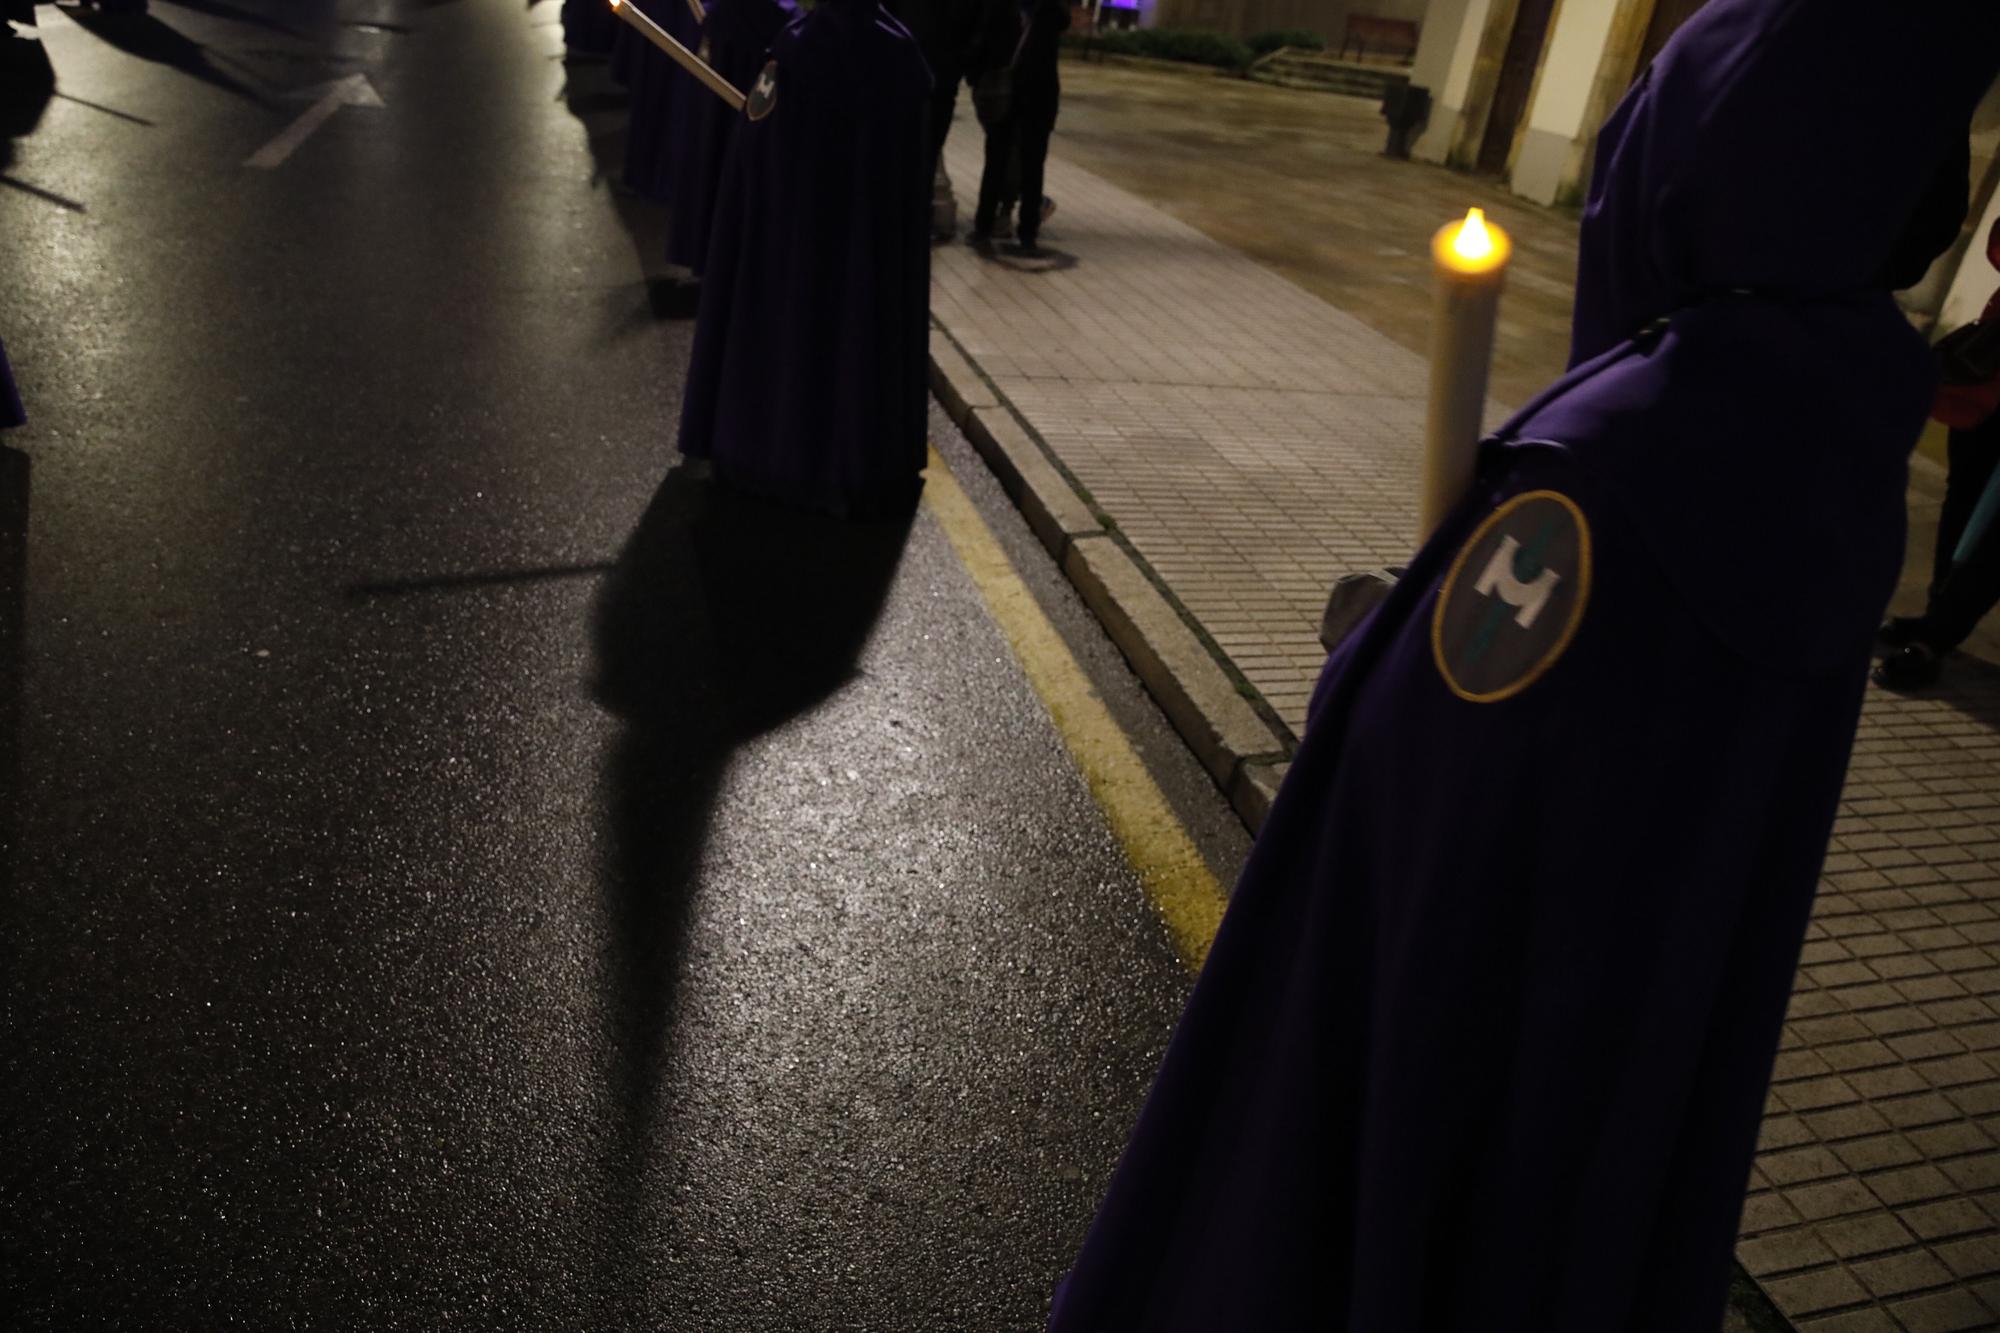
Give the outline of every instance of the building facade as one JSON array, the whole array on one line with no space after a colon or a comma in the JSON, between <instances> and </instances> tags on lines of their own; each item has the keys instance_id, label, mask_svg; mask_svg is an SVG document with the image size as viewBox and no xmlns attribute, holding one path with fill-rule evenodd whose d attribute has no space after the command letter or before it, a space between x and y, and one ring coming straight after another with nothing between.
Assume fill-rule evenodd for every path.
<instances>
[{"instance_id":1,"label":"building facade","mask_svg":"<svg viewBox=\"0 0 2000 1333\"><path fill-rule=\"evenodd\" d=\"M1543 204L1578 205L1587 192L1597 130L1644 67L1704 0L1431 0L1410 80L1433 93L1431 120L1412 151L1421 159L1501 177L1516 193ZM1971 217L1958 245L1904 301L1919 323L1947 329L1975 316L2000 279L1985 258L1983 239L2000 210L1994 186L2000 175L2000 99L1990 94L1974 125Z\"/></svg>"},{"instance_id":2,"label":"building facade","mask_svg":"<svg viewBox=\"0 0 2000 1333\"><path fill-rule=\"evenodd\" d=\"M1321 34L1332 48L1340 44L1349 14L1422 22L1429 7L1425 0L1154 0L1149 8L1142 6L1142 23L1170 28L1201 29L1242 38L1262 32L1303 29Z\"/></svg>"},{"instance_id":3,"label":"building facade","mask_svg":"<svg viewBox=\"0 0 2000 1333\"><path fill-rule=\"evenodd\" d=\"M1544 203L1576 203L1587 187L1589 160L1596 129L1655 52L1700 5L1701 0L1431 0L1411 81L1432 91L1434 114L1415 151L1420 158L1506 177L1517 193Z\"/></svg>"}]
</instances>

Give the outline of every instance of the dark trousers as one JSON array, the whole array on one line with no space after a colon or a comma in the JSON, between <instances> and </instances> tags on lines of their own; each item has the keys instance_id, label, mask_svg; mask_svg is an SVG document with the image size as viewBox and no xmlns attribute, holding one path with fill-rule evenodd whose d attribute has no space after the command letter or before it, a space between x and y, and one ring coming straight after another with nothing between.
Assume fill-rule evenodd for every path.
<instances>
[{"instance_id":1,"label":"dark trousers","mask_svg":"<svg viewBox=\"0 0 2000 1333\"><path fill-rule=\"evenodd\" d=\"M986 124L985 156L974 228L988 233L1001 211L1019 202L1016 236L1024 244L1034 243L1040 225L1046 158L1055 120L1053 107L1046 108L1031 102L1023 106L1018 102L1004 119L995 118Z\"/></svg>"},{"instance_id":2,"label":"dark trousers","mask_svg":"<svg viewBox=\"0 0 2000 1333\"><path fill-rule=\"evenodd\" d=\"M1947 493L1943 503L1928 608L1926 642L1939 651L1949 651L1963 642L2000 600L2000 522L1996 522L1963 564L1954 567L1952 559L1970 518L2000 462L2000 414L1977 428L1950 433Z\"/></svg>"},{"instance_id":3,"label":"dark trousers","mask_svg":"<svg viewBox=\"0 0 2000 1333\"><path fill-rule=\"evenodd\" d=\"M959 75L953 74L948 78L940 74L935 79L928 117L928 182L935 182L942 151L952 124L961 80Z\"/></svg>"},{"instance_id":4,"label":"dark trousers","mask_svg":"<svg viewBox=\"0 0 2000 1333\"><path fill-rule=\"evenodd\" d=\"M983 234L990 233L1002 206L1010 201L1015 193L1013 174L1017 118L1010 114L1003 117L981 117L985 134L984 159L974 220L974 231Z\"/></svg>"},{"instance_id":5,"label":"dark trousers","mask_svg":"<svg viewBox=\"0 0 2000 1333\"><path fill-rule=\"evenodd\" d=\"M1046 159L1055 120L1053 107L1044 114L1039 108L1030 107L1015 116L1014 149L1018 163L1018 189L1019 209L1016 235L1023 245L1034 245L1041 221Z\"/></svg>"}]
</instances>

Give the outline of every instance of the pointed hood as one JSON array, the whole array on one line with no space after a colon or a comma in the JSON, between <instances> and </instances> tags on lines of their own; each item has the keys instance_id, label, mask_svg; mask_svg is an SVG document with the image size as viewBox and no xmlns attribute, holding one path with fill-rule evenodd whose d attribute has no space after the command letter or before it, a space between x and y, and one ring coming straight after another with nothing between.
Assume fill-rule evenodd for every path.
<instances>
[{"instance_id":1,"label":"pointed hood","mask_svg":"<svg viewBox=\"0 0 2000 1333\"><path fill-rule=\"evenodd\" d=\"M1604 127L1582 229L1571 372L1497 434L1491 456L1516 448L1559 447L1593 478L1717 635L1747 656L1783 671L1864 667L1870 634L1894 589L1903 558L1907 461L1936 388L1930 349L1889 295L1949 244L1964 215L1970 114L2000 66L2000 4L1992 0L1711 0L1670 42Z\"/></svg>"},{"instance_id":2,"label":"pointed hood","mask_svg":"<svg viewBox=\"0 0 2000 1333\"><path fill-rule=\"evenodd\" d=\"M1806 298L1839 296L1882 285L1885 272L1910 282L1908 256L1932 240L1909 232L1914 215L1946 228L1924 259L1942 250L1954 236L1949 163L1964 160L1970 114L1993 78L2000 44L2000 5L1988 0L1711 0L1669 42L1603 127L1583 226L1571 362L1586 360L1675 309L1735 289ZM1963 209L1964 172L1959 171L1956 203ZM1944 198L1930 193L1943 180Z\"/></svg>"}]
</instances>

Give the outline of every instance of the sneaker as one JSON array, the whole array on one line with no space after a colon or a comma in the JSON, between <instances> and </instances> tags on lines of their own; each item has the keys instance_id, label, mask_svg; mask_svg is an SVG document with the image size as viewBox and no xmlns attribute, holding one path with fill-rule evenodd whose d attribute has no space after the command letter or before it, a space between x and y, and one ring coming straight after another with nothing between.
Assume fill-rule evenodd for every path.
<instances>
[{"instance_id":1,"label":"sneaker","mask_svg":"<svg viewBox=\"0 0 2000 1333\"><path fill-rule=\"evenodd\" d=\"M1925 642L1910 642L1884 658L1871 673L1876 683L1888 689L1902 691L1921 689L1936 683L1941 673L1943 656Z\"/></svg>"},{"instance_id":2,"label":"sneaker","mask_svg":"<svg viewBox=\"0 0 2000 1333\"><path fill-rule=\"evenodd\" d=\"M1927 629L1927 619L1920 616L1892 617L1878 629L1876 637L1879 643L1890 648L1902 648L1920 640Z\"/></svg>"}]
</instances>

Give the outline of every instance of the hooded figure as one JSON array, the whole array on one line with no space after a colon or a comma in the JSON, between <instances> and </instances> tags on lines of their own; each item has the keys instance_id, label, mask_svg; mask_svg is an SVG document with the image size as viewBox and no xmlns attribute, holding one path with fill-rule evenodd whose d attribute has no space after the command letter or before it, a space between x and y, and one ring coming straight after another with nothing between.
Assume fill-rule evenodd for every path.
<instances>
[{"instance_id":1,"label":"hooded figure","mask_svg":"<svg viewBox=\"0 0 2000 1333\"><path fill-rule=\"evenodd\" d=\"M1572 370L1485 444L1473 492L1418 555L1390 597L1327 661L1295 762L1254 850L1105 1200L1054 1303L1054 1333L1239 1329L1357 1333L1689 1333L1716 1329L1773 1059L1858 716L1874 630L1902 563L1906 461L1932 396L1929 352L1890 297L1954 237L1967 187L1955 146L2000 59L2000 6L1969 0L1886 7L1869 0L1711 0L1671 41L1602 130L1583 230ZM1905 73L1894 99L1852 96L1883 68Z\"/></svg>"},{"instance_id":2,"label":"hooded figure","mask_svg":"<svg viewBox=\"0 0 2000 1333\"><path fill-rule=\"evenodd\" d=\"M679 81L681 96L672 113L675 143L669 192L673 205L667 248L667 260L699 274L704 267L719 181L731 135L741 118L707 88L690 77ZM697 52L730 83L745 91L751 87L778 33L797 15L793 0L712 0L699 30Z\"/></svg>"},{"instance_id":3,"label":"hooded figure","mask_svg":"<svg viewBox=\"0 0 2000 1333\"><path fill-rule=\"evenodd\" d=\"M914 40L873 0L826 0L782 31L752 86L730 148L714 214L679 436L682 453L712 460L717 477L772 498L856 517L893 511L915 499L926 448L930 182L925 176L924 106L931 80Z\"/></svg>"},{"instance_id":4,"label":"hooded figure","mask_svg":"<svg viewBox=\"0 0 2000 1333\"><path fill-rule=\"evenodd\" d=\"M623 177L624 184L638 194L653 200L669 200L677 141L671 129L680 85L694 82L681 66L623 20L619 24L638 45L629 59L628 73L631 107ZM692 50L698 42L696 21L687 0L632 0L644 13L675 39Z\"/></svg>"},{"instance_id":5,"label":"hooded figure","mask_svg":"<svg viewBox=\"0 0 2000 1333\"><path fill-rule=\"evenodd\" d=\"M5 352L4 344L0 344L0 428L16 427L26 423L26 415L19 396Z\"/></svg>"},{"instance_id":6,"label":"hooded figure","mask_svg":"<svg viewBox=\"0 0 2000 1333\"><path fill-rule=\"evenodd\" d=\"M561 21L566 52L576 55L601 55L609 53L613 48L618 30L627 27L612 10L607 0L564 0L561 11Z\"/></svg>"}]
</instances>

